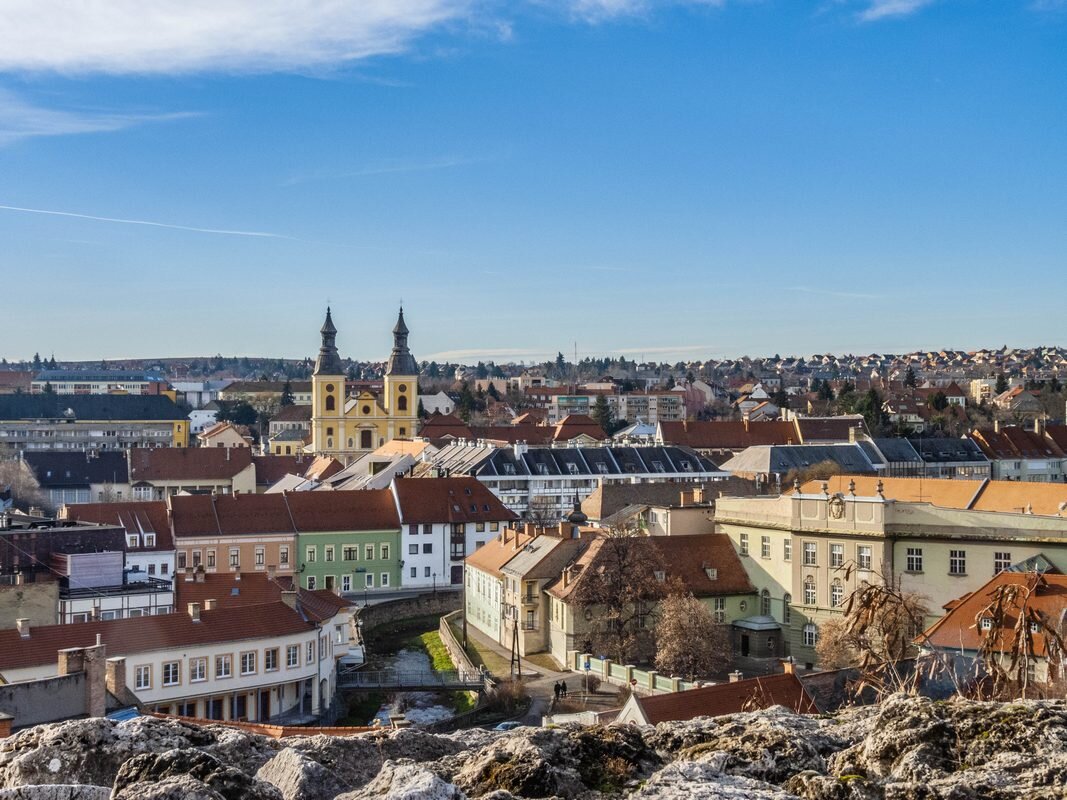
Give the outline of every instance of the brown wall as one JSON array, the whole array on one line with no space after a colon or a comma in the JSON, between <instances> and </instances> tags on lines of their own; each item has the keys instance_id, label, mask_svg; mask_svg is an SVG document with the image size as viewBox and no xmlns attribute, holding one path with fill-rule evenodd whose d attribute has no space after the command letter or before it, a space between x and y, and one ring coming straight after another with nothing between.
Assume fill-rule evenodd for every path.
<instances>
[{"instance_id":1,"label":"brown wall","mask_svg":"<svg viewBox=\"0 0 1067 800\"><path fill-rule=\"evenodd\" d=\"M227 574L237 571L248 573L253 572L266 572L267 566L275 566L277 575L292 575L299 564L295 535L280 541L273 536L269 542L257 537L251 536L236 542L218 539L209 540L205 538L187 539L179 538L176 543L177 554L186 552L186 566L194 566L193 551L201 551L202 563L209 574ZM232 547L238 548L240 555L240 570L231 569L229 562L229 554ZM265 550L264 566L260 567L256 566L255 553L257 546L263 546ZM289 563L283 566L280 561L280 549L284 546L289 547ZM211 549L215 550L216 560L214 569L207 567L207 553ZM180 575L183 571L180 565L180 557L176 557L176 572Z\"/></svg>"}]
</instances>

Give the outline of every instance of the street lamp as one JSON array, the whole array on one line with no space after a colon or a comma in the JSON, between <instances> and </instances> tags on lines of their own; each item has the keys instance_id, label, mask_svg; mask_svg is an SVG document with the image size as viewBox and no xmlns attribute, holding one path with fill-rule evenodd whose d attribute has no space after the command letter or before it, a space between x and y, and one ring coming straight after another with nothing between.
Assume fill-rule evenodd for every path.
<instances>
[{"instance_id":1,"label":"street lamp","mask_svg":"<svg viewBox=\"0 0 1067 800\"><path fill-rule=\"evenodd\" d=\"M432 572L433 584L433 593L435 596L436 592L436 572Z\"/></svg>"}]
</instances>

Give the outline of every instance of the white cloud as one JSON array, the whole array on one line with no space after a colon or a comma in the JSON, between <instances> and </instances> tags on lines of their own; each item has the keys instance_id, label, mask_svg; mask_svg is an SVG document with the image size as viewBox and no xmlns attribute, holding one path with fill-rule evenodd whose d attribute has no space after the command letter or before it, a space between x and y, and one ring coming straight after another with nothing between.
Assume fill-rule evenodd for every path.
<instances>
[{"instance_id":1,"label":"white cloud","mask_svg":"<svg viewBox=\"0 0 1067 800\"><path fill-rule=\"evenodd\" d=\"M293 238L279 234L265 232L199 227L152 221L109 217L62 211L31 208L6 205L0 205L0 210L43 215L73 218L101 222L154 227L191 232L248 237L286 239Z\"/></svg>"},{"instance_id":2,"label":"white cloud","mask_svg":"<svg viewBox=\"0 0 1067 800\"><path fill-rule=\"evenodd\" d=\"M561 6L572 16L588 22L595 23L622 17L646 14L666 6L705 6L718 7L724 5L727 0L558 0L552 5Z\"/></svg>"},{"instance_id":3,"label":"white cloud","mask_svg":"<svg viewBox=\"0 0 1067 800\"><path fill-rule=\"evenodd\" d=\"M34 105L10 92L0 89L0 147L25 138L114 131L146 123L177 120L197 116L191 113L146 114L114 113L95 111L80 111L48 109Z\"/></svg>"},{"instance_id":4,"label":"white cloud","mask_svg":"<svg viewBox=\"0 0 1067 800\"><path fill-rule=\"evenodd\" d=\"M931 4L935 0L868 0L868 5L859 15L864 21L874 21L886 18L908 16Z\"/></svg>"},{"instance_id":5,"label":"white cloud","mask_svg":"<svg viewBox=\"0 0 1067 800\"><path fill-rule=\"evenodd\" d=\"M403 50L414 36L466 13L476 0L78 0L5 0L0 6L0 70L76 73L169 73L207 70L262 71L331 65Z\"/></svg>"}]
</instances>

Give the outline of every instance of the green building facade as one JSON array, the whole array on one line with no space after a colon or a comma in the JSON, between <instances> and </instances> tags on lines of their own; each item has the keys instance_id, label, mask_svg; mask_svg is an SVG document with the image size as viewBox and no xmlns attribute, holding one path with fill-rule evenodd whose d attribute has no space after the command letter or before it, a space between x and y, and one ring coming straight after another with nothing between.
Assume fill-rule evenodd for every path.
<instances>
[{"instance_id":1,"label":"green building facade","mask_svg":"<svg viewBox=\"0 0 1067 800\"><path fill-rule=\"evenodd\" d=\"M297 542L298 581L300 586L307 589L327 589L343 592L367 592L400 589L402 574L399 529L340 532L318 532L300 533Z\"/></svg>"}]
</instances>

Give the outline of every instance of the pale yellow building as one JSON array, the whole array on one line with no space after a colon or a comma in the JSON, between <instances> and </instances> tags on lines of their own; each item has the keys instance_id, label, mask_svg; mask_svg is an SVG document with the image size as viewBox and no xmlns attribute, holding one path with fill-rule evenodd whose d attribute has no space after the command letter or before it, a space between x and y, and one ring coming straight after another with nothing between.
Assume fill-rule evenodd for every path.
<instances>
[{"instance_id":1,"label":"pale yellow building","mask_svg":"<svg viewBox=\"0 0 1067 800\"><path fill-rule=\"evenodd\" d=\"M372 451L393 439L409 439L415 435L418 422L418 367L407 346L408 331L401 307L396 325L393 330L394 346L387 365L382 393L364 391L348 397L345 390L345 373L335 344L336 332L329 307L321 332L322 342L312 379L311 452L317 455L330 455L346 462Z\"/></svg>"}]
</instances>

